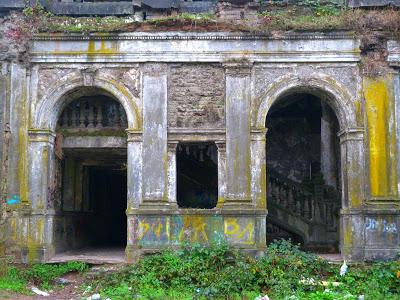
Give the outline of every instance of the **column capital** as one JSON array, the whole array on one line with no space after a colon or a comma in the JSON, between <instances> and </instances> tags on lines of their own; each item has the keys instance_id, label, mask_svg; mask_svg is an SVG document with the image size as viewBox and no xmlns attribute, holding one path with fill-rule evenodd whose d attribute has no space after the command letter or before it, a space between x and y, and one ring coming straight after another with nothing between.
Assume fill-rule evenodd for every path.
<instances>
[{"instance_id":1,"label":"column capital","mask_svg":"<svg viewBox=\"0 0 400 300\"><path fill-rule=\"evenodd\" d=\"M32 142L44 142L54 144L55 139L56 135L54 132L48 129L42 129L32 128L28 130L29 141Z\"/></svg>"},{"instance_id":2,"label":"column capital","mask_svg":"<svg viewBox=\"0 0 400 300\"><path fill-rule=\"evenodd\" d=\"M226 152L226 141L215 141L216 147L217 145L218 152Z\"/></svg>"},{"instance_id":3,"label":"column capital","mask_svg":"<svg viewBox=\"0 0 400 300\"><path fill-rule=\"evenodd\" d=\"M127 134L127 142L142 142L142 136L143 132L141 130L135 129L131 129L129 128L125 130Z\"/></svg>"},{"instance_id":4,"label":"column capital","mask_svg":"<svg viewBox=\"0 0 400 300\"><path fill-rule=\"evenodd\" d=\"M179 141L177 140L169 140L167 143L167 148L168 152L170 152L175 153L177 148L177 146L179 143Z\"/></svg>"},{"instance_id":5,"label":"column capital","mask_svg":"<svg viewBox=\"0 0 400 300\"><path fill-rule=\"evenodd\" d=\"M343 130L339 131L338 136L340 138L340 142L341 144L346 142L349 141L362 141L364 140L364 136L365 130L363 127L354 127L352 128L347 128Z\"/></svg>"},{"instance_id":6,"label":"column capital","mask_svg":"<svg viewBox=\"0 0 400 300\"><path fill-rule=\"evenodd\" d=\"M252 128L251 131L251 140L254 141L265 141L266 139L266 134L268 130L268 128Z\"/></svg>"}]
</instances>

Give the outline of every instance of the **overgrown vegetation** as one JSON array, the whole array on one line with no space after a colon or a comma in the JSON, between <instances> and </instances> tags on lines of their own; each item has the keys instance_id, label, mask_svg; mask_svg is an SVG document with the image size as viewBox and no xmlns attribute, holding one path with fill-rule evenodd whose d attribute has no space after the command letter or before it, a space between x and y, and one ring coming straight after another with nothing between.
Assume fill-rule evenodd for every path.
<instances>
[{"instance_id":1,"label":"overgrown vegetation","mask_svg":"<svg viewBox=\"0 0 400 300\"><path fill-rule=\"evenodd\" d=\"M215 14L177 14L144 21L137 21L133 16L125 17L82 17L76 18L51 15L38 5L26 8L23 17L17 16L12 22L17 24L5 35L19 45L30 40L33 34L44 32L61 33L74 33L87 34L91 33L108 34L113 32L156 31L205 31L244 32L265 35L281 35L285 32L291 31L300 32L315 32L346 31L349 36L355 36L361 39L362 67L364 74L371 76L377 76L387 73L388 69L386 61L386 40L400 37L400 10L388 8L364 10L360 9L350 9L340 5L335 1L323 0L306 0L298 1L296 5L288 5L287 1L277 0L260 0L260 8L255 18L252 14L241 20L226 20L217 18Z\"/></svg>"},{"instance_id":2,"label":"overgrown vegetation","mask_svg":"<svg viewBox=\"0 0 400 300\"><path fill-rule=\"evenodd\" d=\"M247 257L223 243L206 247L197 245L193 246L186 246L180 250L166 250L161 253L145 257L136 264L128 267L120 271L97 278L86 287L87 292L99 292L104 297L115 299L253 299L259 296L267 294L271 299L356 299L361 295L365 295L365 299L400 299L400 261L395 262L377 263L370 265L351 266L348 273L343 277L339 277L339 266L330 264L315 255L303 252L297 247L286 241L280 241L269 246L264 256L256 259Z\"/></svg>"},{"instance_id":3,"label":"overgrown vegetation","mask_svg":"<svg viewBox=\"0 0 400 300\"><path fill-rule=\"evenodd\" d=\"M44 289L49 289L54 284L54 280L59 277L71 272L82 272L88 269L88 264L81 262L69 262L64 264L36 264L26 268L18 268L14 266L9 266L4 276L0 276L0 290L6 290L16 292L24 293L28 292L27 287L29 283Z\"/></svg>"},{"instance_id":4,"label":"overgrown vegetation","mask_svg":"<svg viewBox=\"0 0 400 300\"><path fill-rule=\"evenodd\" d=\"M136 263L114 271L101 272L94 277L87 278L81 289L82 296L87 297L99 292L103 298L118 299L254 299L267 294L271 300L282 299L292 300L301 299L332 299L339 300L344 299L355 300L363 294L365 299L383 299L394 300L400 298L400 261L384 262L369 264L351 265L343 278L339 274L340 265L329 263L313 254L304 252L290 242L282 240L271 244L263 256L256 258L249 257L222 242L207 246L187 245L179 249L167 249L157 254L146 256ZM83 272L89 268L84 262L70 262L66 264L38 264L25 268L9 267L7 275L0 278L0 291L5 290L20 293L29 293L28 287L34 285L46 290L54 288L53 284L55 279L69 272Z\"/></svg>"}]
</instances>

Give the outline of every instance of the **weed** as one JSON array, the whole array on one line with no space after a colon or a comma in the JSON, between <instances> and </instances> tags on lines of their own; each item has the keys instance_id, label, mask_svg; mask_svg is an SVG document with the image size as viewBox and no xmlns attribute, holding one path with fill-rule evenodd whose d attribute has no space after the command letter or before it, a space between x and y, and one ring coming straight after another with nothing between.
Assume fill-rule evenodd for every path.
<instances>
[{"instance_id":1,"label":"weed","mask_svg":"<svg viewBox=\"0 0 400 300\"><path fill-rule=\"evenodd\" d=\"M88 267L86 263L80 262L69 262L65 264L36 264L27 269L22 275L29 281L31 281L37 285L41 286L42 288L47 289L56 278L61 276L67 273L75 271L81 272L85 271Z\"/></svg>"},{"instance_id":2,"label":"weed","mask_svg":"<svg viewBox=\"0 0 400 300\"><path fill-rule=\"evenodd\" d=\"M165 250L160 253L145 257L135 264L115 273L96 278L90 285L103 296L118 299L253 299L260 295L268 294L273 299L356 299L358 295L366 295L367 299L393 299L400 287L400 279L396 276L399 271L399 262L394 262L369 266L357 267L350 266L349 275L344 277L338 275L339 266L334 266L312 254L301 251L298 246L294 245L287 241L279 241L270 245L263 256L258 258L250 258L223 243L208 246L192 245L187 245L178 250ZM339 286L322 286L321 281L334 282L339 282ZM314 284L305 284L310 281ZM359 280L359 284L354 283Z\"/></svg>"},{"instance_id":3,"label":"weed","mask_svg":"<svg viewBox=\"0 0 400 300\"><path fill-rule=\"evenodd\" d=\"M70 272L84 272L88 267L87 263L80 262L69 262L64 264L35 264L25 269L23 268L19 269L14 266L9 266L6 274L0 277L0 290L5 290L17 292L26 293L28 282L39 286L44 289L49 289L56 278Z\"/></svg>"}]
</instances>

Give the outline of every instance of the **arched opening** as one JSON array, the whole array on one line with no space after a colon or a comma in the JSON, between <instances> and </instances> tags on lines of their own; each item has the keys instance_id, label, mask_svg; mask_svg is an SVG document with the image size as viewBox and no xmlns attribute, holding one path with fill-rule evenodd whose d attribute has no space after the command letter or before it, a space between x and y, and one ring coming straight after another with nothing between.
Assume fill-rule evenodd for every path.
<instances>
[{"instance_id":1,"label":"arched opening","mask_svg":"<svg viewBox=\"0 0 400 300\"><path fill-rule=\"evenodd\" d=\"M65 105L58 118L56 130L55 156L58 181L59 199L54 206L56 212L55 225L55 245L57 253L73 250L80 249L80 254L94 250L105 249L118 249L122 256L127 240L127 220L125 212L127 205L127 143L125 130L128 126L127 117L123 106L105 91L93 88L82 88L71 93L65 100Z\"/></svg>"},{"instance_id":2,"label":"arched opening","mask_svg":"<svg viewBox=\"0 0 400 300\"><path fill-rule=\"evenodd\" d=\"M301 244L303 248L319 252L338 252L340 236L339 213L341 205L340 193L340 150L338 137L339 123L334 112L328 104L320 97L303 91L285 94L275 101L269 110L266 119L267 134L266 155L268 192L267 241L271 242L272 239L289 238L296 242Z\"/></svg>"}]
</instances>

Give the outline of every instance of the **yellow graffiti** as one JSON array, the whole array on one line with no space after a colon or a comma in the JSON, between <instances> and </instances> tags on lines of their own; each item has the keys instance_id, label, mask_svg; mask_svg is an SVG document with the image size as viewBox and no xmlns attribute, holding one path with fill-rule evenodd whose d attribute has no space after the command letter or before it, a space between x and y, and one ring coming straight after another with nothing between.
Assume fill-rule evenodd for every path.
<instances>
[{"instance_id":1,"label":"yellow graffiti","mask_svg":"<svg viewBox=\"0 0 400 300\"><path fill-rule=\"evenodd\" d=\"M139 221L138 228L138 240L144 239L143 238L146 234L150 228L150 226L149 224L145 222Z\"/></svg>"},{"instance_id":2,"label":"yellow graffiti","mask_svg":"<svg viewBox=\"0 0 400 300\"><path fill-rule=\"evenodd\" d=\"M204 217L196 216L185 216L183 219L183 226L179 234L179 241L181 241L185 239L185 234L190 234L190 240L191 242L200 241L200 237L202 237L202 240L206 242L208 241L208 237L205 229L207 225L205 221Z\"/></svg>"},{"instance_id":3,"label":"yellow graffiti","mask_svg":"<svg viewBox=\"0 0 400 300\"><path fill-rule=\"evenodd\" d=\"M237 241L247 245L252 244L254 244L254 224L251 222L248 223L247 226L242 229L235 218L227 218L224 222L224 231L225 235L232 236ZM241 239L246 235L244 234L248 233L247 238L246 240L242 242Z\"/></svg>"},{"instance_id":4,"label":"yellow graffiti","mask_svg":"<svg viewBox=\"0 0 400 300\"><path fill-rule=\"evenodd\" d=\"M152 225L152 230L158 239L159 238L160 238L163 226L163 224L159 223L155 223L153 224Z\"/></svg>"}]
</instances>

